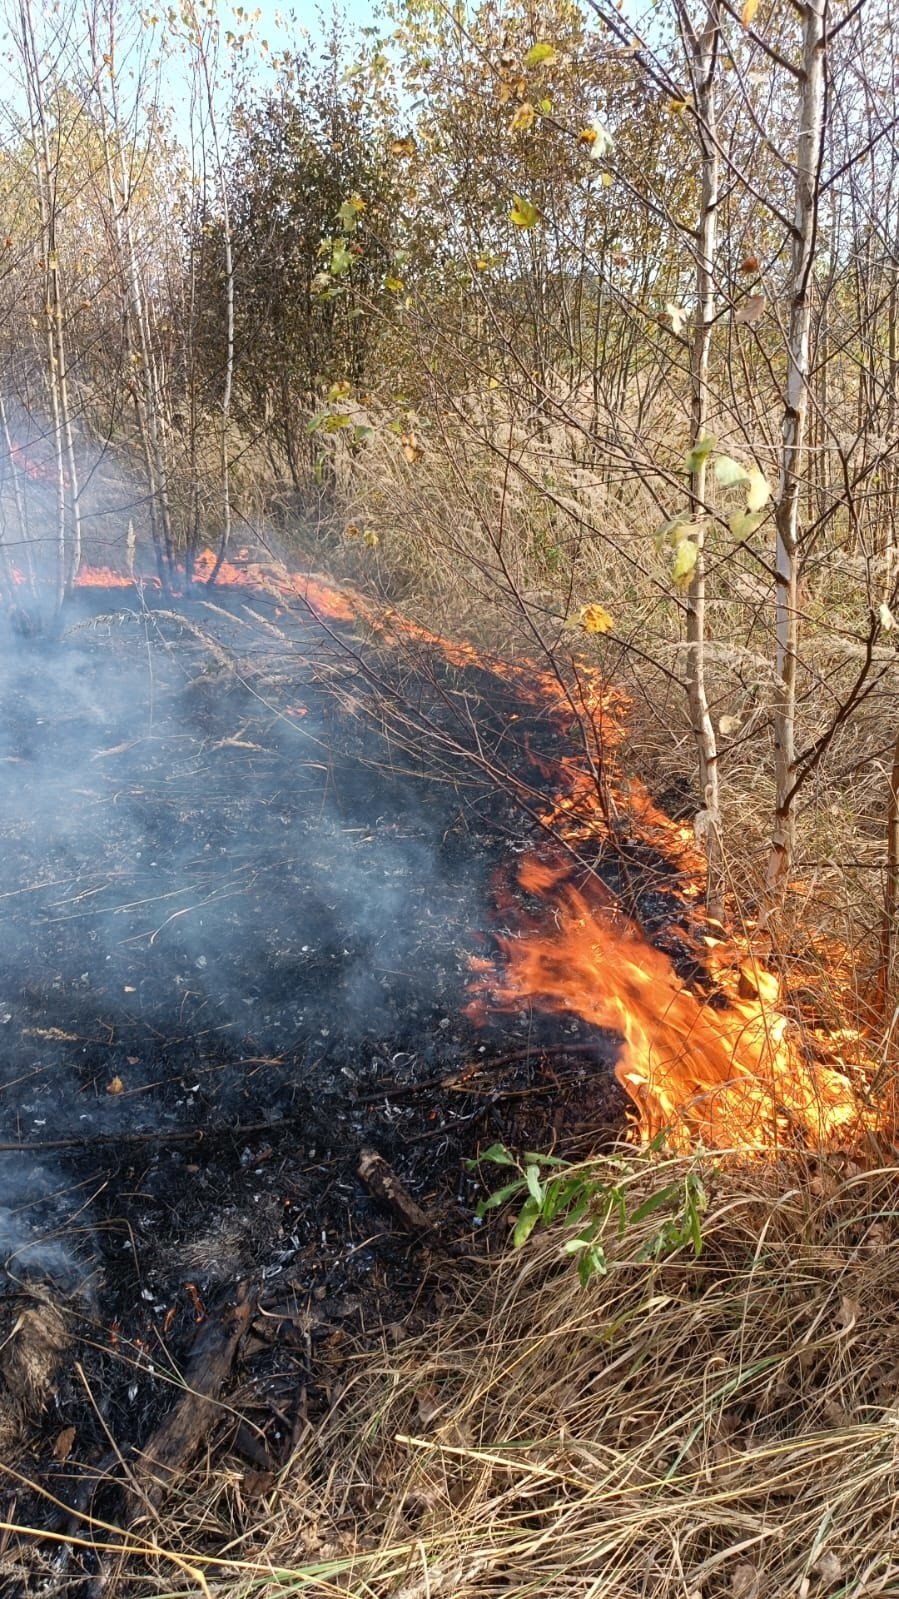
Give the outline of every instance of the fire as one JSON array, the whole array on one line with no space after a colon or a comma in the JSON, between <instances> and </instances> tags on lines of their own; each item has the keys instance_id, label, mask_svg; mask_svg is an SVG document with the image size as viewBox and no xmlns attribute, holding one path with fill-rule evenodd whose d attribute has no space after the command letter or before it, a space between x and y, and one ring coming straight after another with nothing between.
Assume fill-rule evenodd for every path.
<instances>
[{"instance_id":1,"label":"fire","mask_svg":"<svg viewBox=\"0 0 899 1599\"><path fill-rule=\"evenodd\" d=\"M522 890L545 901L553 914L523 926L519 937L500 937L504 970L478 978L478 993L492 1005L515 1011L530 1003L540 1010L576 1015L592 1026L614 1030L624 1040L615 1073L638 1110L640 1136L647 1141L667 1129L670 1145L685 1148L700 1140L710 1146L769 1152L798 1142L816 1147L844 1147L858 1131L862 1117L858 1095L839 1064L812 1060L784 1014L778 978L728 940L707 941L708 965L715 977L714 998L694 992L678 976L668 956L652 946L601 889L588 897L569 880L567 868L530 856L521 864L518 880Z\"/></svg>"},{"instance_id":2,"label":"fire","mask_svg":"<svg viewBox=\"0 0 899 1599\"><path fill-rule=\"evenodd\" d=\"M621 1036L616 1075L635 1106L638 1136L647 1142L664 1131L673 1146L705 1145L767 1152L786 1146L844 1148L870 1119L849 1073L865 1075L864 1042L858 1032L836 1037L790 1020L780 982L745 936L726 935L702 908L703 862L691 828L675 823L655 806L643 786L623 780L616 763L626 724L627 704L591 663L574 662L570 678L528 660L506 661L479 653L471 644L445 639L384 606L316 575L292 572L279 561L253 561L243 549L217 569L216 585L264 594L279 602L299 601L324 624L363 624L388 649L418 647L459 668L476 668L512 685L523 712L535 710L555 728L554 754L535 750L526 727L521 738L534 779L522 778L522 794L549 793L540 821L556 844L552 860L542 850L527 854L501 896L516 933L497 936L498 958L473 963L471 1016L531 1006L546 1013L571 1015ZM689 986L667 955L652 944L587 863L622 835L622 829L659 863L682 945L691 955L696 978ZM133 580L106 568L85 568L76 579L79 587L126 588ZM207 584L217 566L214 551L204 549L190 567L194 585ZM522 895L540 903L539 915L524 911ZM188 583L182 570L171 588L184 593ZM137 585L159 590L159 579L148 577ZM302 717L305 707L288 706L286 715ZM839 1054L843 1045L854 1060L848 1068Z\"/></svg>"}]
</instances>

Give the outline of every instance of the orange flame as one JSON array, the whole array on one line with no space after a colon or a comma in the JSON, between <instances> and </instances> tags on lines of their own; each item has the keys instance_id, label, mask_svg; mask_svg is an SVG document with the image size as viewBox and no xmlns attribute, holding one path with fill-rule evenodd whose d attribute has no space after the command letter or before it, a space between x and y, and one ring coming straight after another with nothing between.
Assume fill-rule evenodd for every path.
<instances>
[{"instance_id":1,"label":"orange flame","mask_svg":"<svg viewBox=\"0 0 899 1599\"><path fill-rule=\"evenodd\" d=\"M834 1062L816 1061L806 1052L783 1012L779 981L747 952L740 961L735 944L708 941L709 963L715 976L715 999L695 993L680 980L668 956L649 945L638 929L611 905L594 904L565 877L565 869L529 856L519 870L519 883L526 892L548 898L554 913L548 928L530 923L520 937L500 937L505 972L478 978L479 994L501 1008L516 1010L529 1003L539 1009L576 1015L589 1024L618 1032L624 1041L615 1073L638 1110L640 1137L649 1140L667 1128L670 1144L684 1148L700 1140L707 1145L761 1151L789 1145L844 1146L859 1131L861 1102L844 1070Z\"/></svg>"},{"instance_id":2,"label":"orange flame","mask_svg":"<svg viewBox=\"0 0 899 1599\"><path fill-rule=\"evenodd\" d=\"M553 792L541 822L573 854L552 864L533 851L518 867L517 889L544 902L539 919L524 913L520 892L504 896L518 933L497 938L501 961L473 961L473 1018L488 1009L519 1010L526 1004L548 1013L575 1015L594 1027L613 1030L623 1041L615 1073L636 1108L638 1136L648 1141L664 1130L675 1148L696 1144L768 1152L784 1146L845 1147L871 1118L852 1080L860 1068L843 1063L839 1049L859 1058L865 1076L864 1043L859 1033L831 1034L789 1021L778 977L764 965L745 937L725 935L701 910L705 866L690 828L674 822L658 809L640 783L625 783L614 767L625 724L626 702L591 664L576 663L573 687L554 671L527 661L507 662L481 654L468 643L452 642L322 577L292 573L280 562L253 562L240 550L236 562L222 562L216 583L304 602L319 618L338 623L363 622L387 646L421 644L457 667L477 667L513 684L524 706L537 707L554 722L564 749L572 719L579 725L582 749L553 760L527 747L534 771ZM573 872L622 819L666 867L665 893L683 908L701 977L692 989L680 978L668 956L651 944L597 876L584 869L576 887ZM132 580L103 568L84 568L78 586L129 587ZM194 560L193 573L198 583L209 580L217 558L207 549ZM303 707L288 707L288 715L303 715Z\"/></svg>"}]
</instances>

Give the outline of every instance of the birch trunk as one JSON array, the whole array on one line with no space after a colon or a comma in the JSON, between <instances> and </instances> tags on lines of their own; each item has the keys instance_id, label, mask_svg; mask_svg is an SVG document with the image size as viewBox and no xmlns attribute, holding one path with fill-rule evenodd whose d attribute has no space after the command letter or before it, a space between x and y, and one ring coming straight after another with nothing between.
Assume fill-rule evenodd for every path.
<instances>
[{"instance_id":1,"label":"birch trunk","mask_svg":"<svg viewBox=\"0 0 899 1599\"><path fill-rule=\"evenodd\" d=\"M156 371L146 305L132 227L133 190L115 83L115 39L114 16L111 7L105 19L106 36L102 48L98 37L99 13L95 8L87 13L112 241L112 251L119 282L125 350L128 363L128 379L147 477L149 518L158 574L166 590L175 559L167 485L167 464L164 451L161 393ZM105 74L109 78L110 107L108 111L102 85Z\"/></svg>"},{"instance_id":2,"label":"birch trunk","mask_svg":"<svg viewBox=\"0 0 899 1599\"><path fill-rule=\"evenodd\" d=\"M229 432L235 356L235 307L233 250L227 177L220 140L216 98L217 82L210 60L202 27L198 22L196 36L197 59L205 91L205 108L211 137L218 197L221 208L221 231L224 266L226 309L226 355L221 407L221 452L220 461L223 525L214 567L207 580L209 588L214 585L230 545L232 528L232 505L230 471L230 445Z\"/></svg>"},{"instance_id":3,"label":"birch trunk","mask_svg":"<svg viewBox=\"0 0 899 1599\"><path fill-rule=\"evenodd\" d=\"M51 155L46 109L43 96L42 59L39 55L29 0L20 0L19 11L20 40L32 149L32 163L39 212L44 263L44 300L43 311L47 353L47 379L56 467L57 515L56 544L56 604L60 609L66 593L71 587L81 562L81 534L79 484L69 401L63 288L60 274L57 232L58 212L55 171ZM71 507L71 533L69 529L69 507Z\"/></svg>"},{"instance_id":4,"label":"birch trunk","mask_svg":"<svg viewBox=\"0 0 899 1599\"><path fill-rule=\"evenodd\" d=\"M691 364L691 419L694 446L705 436L708 421L709 366L716 301L714 273L719 195L719 158L716 134L715 80L720 32L717 2L712 0L701 35L696 35L684 15L692 55L691 70L701 154L701 200L696 259L696 312ZM705 669L706 586L705 539L705 509L707 458L704 453L691 471L691 509L695 524L696 559L687 595L687 690L690 719L698 756L700 807L695 826L707 855L707 903L712 916L723 916L723 894L717 742L708 702Z\"/></svg>"},{"instance_id":5,"label":"birch trunk","mask_svg":"<svg viewBox=\"0 0 899 1599\"><path fill-rule=\"evenodd\" d=\"M799 634L798 591L800 560L799 510L802 485L801 473L808 409L809 355L811 302L809 289L817 232L820 166L823 146L826 67L826 0L807 0L803 12L803 63L800 81L798 150L795 174L795 205L789 291L788 361L776 509L776 679L774 699L775 806L767 872L768 889L774 891L784 889L792 864L795 845L795 723Z\"/></svg>"}]
</instances>

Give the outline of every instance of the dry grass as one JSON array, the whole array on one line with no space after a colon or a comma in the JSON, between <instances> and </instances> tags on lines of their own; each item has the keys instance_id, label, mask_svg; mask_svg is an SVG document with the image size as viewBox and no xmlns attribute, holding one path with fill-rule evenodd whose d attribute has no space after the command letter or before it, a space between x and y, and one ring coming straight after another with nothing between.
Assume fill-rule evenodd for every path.
<instances>
[{"instance_id":1,"label":"dry grass","mask_svg":"<svg viewBox=\"0 0 899 1599\"><path fill-rule=\"evenodd\" d=\"M582 1291L560 1246L566 1234L557 1228L496 1264L467 1271L425 1336L355 1356L327 1419L307 1438L262 1503L243 1501L240 1471L212 1473L170 1509L159 1529L158 1578L136 1578L128 1593L158 1596L208 1589L223 1599L267 1599L291 1593L371 1599L670 1599L888 1595L899 1591L899 1190L895 1169L806 1161L745 1165L707 1159L701 1163L709 1197L701 1258L686 1250L659 1263L639 1258L659 1221L651 1216L612 1241L610 1274ZM649 1161L630 1152L627 1184L635 1202L698 1164L684 1160ZM169 1582L166 1546L176 1555L181 1572Z\"/></svg>"}]
</instances>

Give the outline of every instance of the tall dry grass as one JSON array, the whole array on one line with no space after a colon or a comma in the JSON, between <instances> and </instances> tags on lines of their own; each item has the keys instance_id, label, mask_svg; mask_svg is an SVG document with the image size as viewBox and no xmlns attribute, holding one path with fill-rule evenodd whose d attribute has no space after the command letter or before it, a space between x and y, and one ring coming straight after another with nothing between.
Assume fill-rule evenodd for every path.
<instances>
[{"instance_id":1,"label":"tall dry grass","mask_svg":"<svg viewBox=\"0 0 899 1599\"><path fill-rule=\"evenodd\" d=\"M731 1599L856 1599L899 1592L899 1188L894 1167L808 1161L743 1165L726 1159L648 1161L625 1153L632 1205L700 1165L708 1194L702 1254L685 1249L661 1262L643 1259L659 1221L650 1215L610 1240L610 1274L582 1290L562 1249L564 1228L486 1266L447 1267L445 1307L422 1335L359 1351L347 1364L330 1409L261 1499L247 1501L240 1467L199 1475L151 1532L160 1553L147 1563L146 1546L121 1562L122 1592L157 1599L206 1589L221 1599L270 1599L292 1593L365 1599Z\"/></svg>"}]
</instances>

